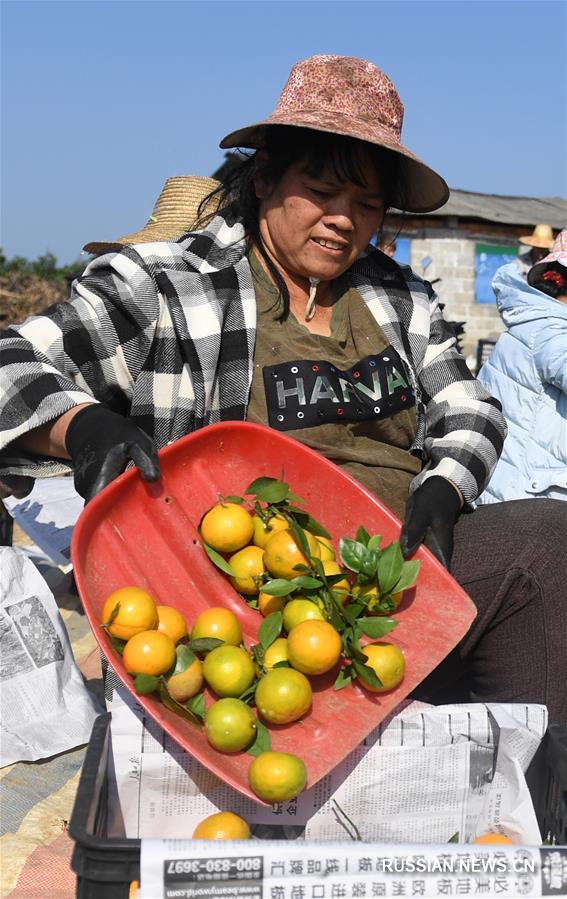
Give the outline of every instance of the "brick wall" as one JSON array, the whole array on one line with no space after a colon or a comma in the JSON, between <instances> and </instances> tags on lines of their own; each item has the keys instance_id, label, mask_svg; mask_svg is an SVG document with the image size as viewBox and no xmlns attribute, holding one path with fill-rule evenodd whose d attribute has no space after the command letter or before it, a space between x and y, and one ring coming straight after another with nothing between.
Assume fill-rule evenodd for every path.
<instances>
[{"instance_id":1,"label":"brick wall","mask_svg":"<svg viewBox=\"0 0 567 899\"><path fill-rule=\"evenodd\" d=\"M465 356L475 355L479 338L497 339L504 329L495 305L475 303L475 252L476 242L459 236L451 237L427 237L423 238L411 238L410 263L416 273L430 281L441 279L434 287L445 306L444 314L447 319L466 322L462 343ZM427 268L423 268L422 261L428 257L433 261Z\"/></svg>"}]
</instances>

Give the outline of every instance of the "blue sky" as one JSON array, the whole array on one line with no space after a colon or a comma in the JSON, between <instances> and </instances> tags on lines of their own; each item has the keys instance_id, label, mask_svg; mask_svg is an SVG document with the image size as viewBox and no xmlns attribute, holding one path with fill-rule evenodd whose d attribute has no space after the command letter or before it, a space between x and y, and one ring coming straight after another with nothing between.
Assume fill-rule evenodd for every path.
<instances>
[{"instance_id":1,"label":"blue sky","mask_svg":"<svg viewBox=\"0 0 567 899\"><path fill-rule=\"evenodd\" d=\"M143 226L167 177L183 174L211 174L225 158L218 141L235 128L260 120L273 109L293 62L315 53L337 53L368 58L391 76L406 107L403 142L445 177L451 187L487 193L533 196L566 196L567 79L565 46L566 4L561 0L299 0L207 0L198 3L187 0L73 0L66 2L6 0L2 4L3 105L2 126L2 244L8 257L18 254L34 258L49 250L64 264L78 258L84 242L114 238Z\"/></svg>"}]
</instances>

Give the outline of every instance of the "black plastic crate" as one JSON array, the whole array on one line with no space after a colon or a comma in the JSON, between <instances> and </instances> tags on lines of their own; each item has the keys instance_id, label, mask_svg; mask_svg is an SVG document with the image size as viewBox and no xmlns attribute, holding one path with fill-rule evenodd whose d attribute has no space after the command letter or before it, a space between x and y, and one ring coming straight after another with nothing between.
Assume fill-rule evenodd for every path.
<instances>
[{"instance_id":1,"label":"black plastic crate","mask_svg":"<svg viewBox=\"0 0 567 899\"><path fill-rule=\"evenodd\" d=\"M84 762L69 828L70 837L75 841L71 865L77 876L76 899L128 899L131 881L140 880L140 840L116 836L108 836L111 810L117 798L107 776L107 768L110 749L110 714L103 714L96 719ZM559 725L550 725L527 774L527 778L543 838L555 844L567 845L567 729Z\"/></svg>"},{"instance_id":2,"label":"black plastic crate","mask_svg":"<svg viewBox=\"0 0 567 899\"><path fill-rule=\"evenodd\" d=\"M109 837L109 816L113 797L107 774L108 759L111 748L110 720L112 716L108 713L99 716L95 721L84 761L69 827L69 834L75 842L70 865L77 875L76 899L128 899L131 881L140 880L140 840L123 837Z\"/></svg>"}]
</instances>

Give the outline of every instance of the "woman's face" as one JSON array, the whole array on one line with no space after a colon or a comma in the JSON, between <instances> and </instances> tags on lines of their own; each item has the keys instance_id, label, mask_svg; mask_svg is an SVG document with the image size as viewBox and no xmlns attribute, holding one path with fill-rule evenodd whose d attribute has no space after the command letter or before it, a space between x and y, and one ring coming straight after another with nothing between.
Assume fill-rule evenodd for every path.
<instances>
[{"instance_id":1,"label":"woman's face","mask_svg":"<svg viewBox=\"0 0 567 899\"><path fill-rule=\"evenodd\" d=\"M322 281L332 281L348 269L360 255L382 222L384 214L383 190L380 178L370 152L363 149L360 161L368 179L363 187L350 182L339 181L330 164L316 177L306 174L304 162L292 164L275 186L259 175L256 180L256 193L260 200L259 219L260 231L266 250L286 281L315 277Z\"/></svg>"}]
</instances>

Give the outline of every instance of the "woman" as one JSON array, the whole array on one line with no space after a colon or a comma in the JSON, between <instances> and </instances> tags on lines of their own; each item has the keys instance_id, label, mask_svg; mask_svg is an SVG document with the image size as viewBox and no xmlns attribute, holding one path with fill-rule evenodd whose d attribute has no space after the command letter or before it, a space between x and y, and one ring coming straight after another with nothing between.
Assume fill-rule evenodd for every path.
<instances>
[{"instance_id":1,"label":"woman","mask_svg":"<svg viewBox=\"0 0 567 899\"><path fill-rule=\"evenodd\" d=\"M353 58L317 56L295 65L274 113L266 120L225 137L221 147L245 146L257 150L220 196L221 210L206 225L173 243L140 245L94 259L76 286L71 301L6 333L7 394L3 456L7 473L32 475L73 465L77 488L87 499L119 473L131 458L149 481L159 476L155 449L213 421L246 418L280 428L345 466L401 516L407 501L401 541L408 556L424 541L448 567L454 548L453 573L477 603L479 615L463 642L422 688L433 701L455 696L547 702L554 718L567 719L563 685L567 674L562 643L565 627L555 564L556 541L540 548L538 536L527 547L517 534L535 524L519 504L511 515L496 506L459 517L483 489L501 449L505 427L498 403L472 378L441 315L432 289L411 271L366 245L382 223L388 206L420 212L440 207L448 197L446 182L401 144L402 105L391 81L372 64ZM551 503L547 513L561 531L563 505Z\"/></svg>"},{"instance_id":2,"label":"woman","mask_svg":"<svg viewBox=\"0 0 567 899\"><path fill-rule=\"evenodd\" d=\"M490 393L501 401L509 429L502 455L486 489L479 500L482 504L525 498L550 498L567 500L567 229L558 235L551 253L530 269L526 284L513 263L502 267L496 274L493 284L498 308L508 330L499 339L488 360L480 371L479 379Z\"/></svg>"}]
</instances>

